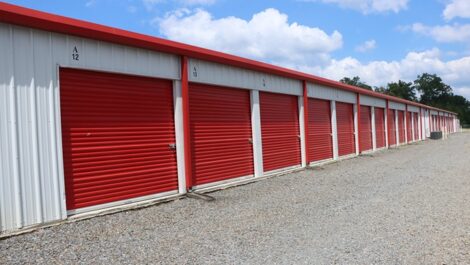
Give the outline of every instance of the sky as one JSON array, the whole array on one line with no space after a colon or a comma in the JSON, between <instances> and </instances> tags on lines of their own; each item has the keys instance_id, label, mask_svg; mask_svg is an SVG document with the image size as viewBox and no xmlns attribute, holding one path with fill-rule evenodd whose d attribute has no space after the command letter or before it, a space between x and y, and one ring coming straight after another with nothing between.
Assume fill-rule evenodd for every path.
<instances>
[{"instance_id":1,"label":"sky","mask_svg":"<svg viewBox=\"0 0 470 265\"><path fill-rule=\"evenodd\" d=\"M411 82L424 72L437 74L453 88L455 94L463 95L470 100L470 0L120 0L16 0L6 2L52 13L200 46L290 68L336 80L346 77L358 76L369 85L380 86L400 80Z\"/></svg>"}]
</instances>

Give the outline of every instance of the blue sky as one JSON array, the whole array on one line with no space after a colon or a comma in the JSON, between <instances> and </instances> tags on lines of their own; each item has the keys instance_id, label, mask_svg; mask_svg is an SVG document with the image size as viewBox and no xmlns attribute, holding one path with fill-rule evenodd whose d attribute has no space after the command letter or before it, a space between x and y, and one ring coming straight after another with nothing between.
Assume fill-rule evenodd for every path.
<instances>
[{"instance_id":1,"label":"blue sky","mask_svg":"<svg viewBox=\"0 0 470 265\"><path fill-rule=\"evenodd\" d=\"M412 82L422 72L436 73L454 88L454 92L470 98L470 0L270 0L235 1L231 0L126 0L122 1L102 0L35 0L18 0L7 2L44 11L188 43L284 66L337 80L345 76L359 76L370 85L379 86L400 79Z\"/></svg>"}]
</instances>

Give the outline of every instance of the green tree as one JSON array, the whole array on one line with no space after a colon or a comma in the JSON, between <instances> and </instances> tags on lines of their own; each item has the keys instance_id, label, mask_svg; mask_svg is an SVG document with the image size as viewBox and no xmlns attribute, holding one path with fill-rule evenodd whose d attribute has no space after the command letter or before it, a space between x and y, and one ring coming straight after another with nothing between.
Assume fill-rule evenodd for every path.
<instances>
[{"instance_id":1,"label":"green tree","mask_svg":"<svg viewBox=\"0 0 470 265\"><path fill-rule=\"evenodd\" d=\"M463 124L470 124L470 103L467 99L462 96L453 94L451 86L444 83L440 77L435 74L422 73L424 74L418 76L414 83L416 89L421 95L420 102L424 104L451 111L457 113L462 125Z\"/></svg>"},{"instance_id":2,"label":"green tree","mask_svg":"<svg viewBox=\"0 0 470 265\"><path fill-rule=\"evenodd\" d=\"M429 104L431 105L441 101L442 98L446 96L452 95L452 88L448 85L443 82L441 78L434 74L423 73L423 74L418 76L418 77L414 82L415 87L417 91L421 94L420 102L424 104Z\"/></svg>"},{"instance_id":3,"label":"green tree","mask_svg":"<svg viewBox=\"0 0 470 265\"><path fill-rule=\"evenodd\" d=\"M341 82L350 85L362 88L369 90L372 90L372 87L365 83L360 80L360 77L356 76L352 78L346 77L342 78L340 81Z\"/></svg>"},{"instance_id":4,"label":"green tree","mask_svg":"<svg viewBox=\"0 0 470 265\"><path fill-rule=\"evenodd\" d=\"M385 93L389 95L399 97L408 100L413 101L417 101L417 97L416 94L415 89L412 82L407 82L400 80L397 82L388 83Z\"/></svg>"}]
</instances>

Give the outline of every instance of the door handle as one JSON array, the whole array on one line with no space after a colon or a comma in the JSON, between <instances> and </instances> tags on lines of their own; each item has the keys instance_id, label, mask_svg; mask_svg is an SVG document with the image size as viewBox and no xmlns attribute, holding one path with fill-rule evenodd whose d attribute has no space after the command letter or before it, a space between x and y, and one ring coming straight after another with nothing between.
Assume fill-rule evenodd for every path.
<instances>
[{"instance_id":1,"label":"door handle","mask_svg":"<svg viewBox=\"0 0 470 265\"><path fill-rule=\"evenodd\" d=\"M176 143L170 143L169 145L169 149L172 150L176 150Z\"/></svg>"}]
</instances>

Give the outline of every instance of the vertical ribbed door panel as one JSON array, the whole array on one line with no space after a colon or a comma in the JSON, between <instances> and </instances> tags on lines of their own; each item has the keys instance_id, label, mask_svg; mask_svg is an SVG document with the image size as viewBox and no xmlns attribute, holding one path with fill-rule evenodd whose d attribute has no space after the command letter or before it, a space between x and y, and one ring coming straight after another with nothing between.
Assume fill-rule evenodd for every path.
<instances>
[{"instance_id":1,"label":"vertical ribbed door panel","mask_svg":"<svg viewBox=\"0 0 470 265\"><path fill-rule=\"evenodd\" d=\"M301 165L301 157L299 131L298 96L260 92L260 104L261 126L262 137L263 165L265 172L297 165Z\"/></svg>"},{"instance_id":2,"label":"vertical ribbed door panel","mask_svg":"<svg viewBox=\"0 0 470 265\"><path fill-rule=\"evenodd\" d=\"M200 185L240 177L249 176L253 175L254 170L253 159L253 148L251 143L252 133L250 107L250 95L248 90L235 89L190 83L189 88L190 121L193 180L194 185Z\"/></svg>"},{"instance_id":3,"label":"vertical ribbed door panel","mask_svg":"<svg viewBox=\"0 0 470 265\"><path fill-rule=\"evenodd\" d=\"M353 104L338 102L336 104L337 135L338 141L338 155L341 156L347 155L355 153L355 146L354 123L354 119Z\"/></svg>"},{"instance_id":4,"label":"vertical ribbed door panel","mask_svg":"<svg viewBox=\"0 0 470 265\"><path fill-rule=\"evenodd\" d=\"M175 143L172 81L79 70L61 69L60 74L62 133L67 209L69 210L169 191L177 189L176 152L168 146Z\"/></svg>"},{"instance_id":5,"label":"vertical ribbed door panel","mask_svg":"<svg viewBox=\"0 0 470 265\"><path fill-rule=\"evenodd\" d=\"M420 137L419 136L419 126L418 113L413 113L414 127L414 137L416 141L418 141Z\"/></svg>"},{"instance_id":6,"label":"vertical ribbed door panel","mask_svg":"<svg viewBox=\"0 0 470 265\"><path fill-rule=\"evenodd\" d=\"M397 145L396 144L396 123L395 110L389 109L388 112L388 126L389 134L388 132L389 140L389 146Z\"/></svg>"},{"instance_id":7,"label":"vertical ribbed door panel","mask_svg":"<svg viewBox=\"0 0 470 265\"><path fill-rule=\"evenodd\" d=\"M361 152L371 150L373 146L372 145L372 134L371 113L371 107L367 106L361 106L360 109L360 128L361 130L359 135L360 139L360 150Z\"/></svg>"},{"instance_id":8,"label":"vertical ribbed door panel","mask_svg":"<svg viewBox=\"0 0 470 265\"><path fill-rule=\"evenodd\" d=\"M408 143L412 141L412 116L411 118L412 113L411 112L407 112L406 115L406 119L407 127L406 129Z\"/></svg>"},{"instance_id":9,"label":"vertical ribbed door panel","mask_svg":"<svg viewBox=\"0 0 470 265\"><path fill-rule=\"evenodd\" d=\"M375 119L376 139L376 146L377 148L381 148L385 147L385 129L384 114L384 110L383 108L375 107Z\"/></svg>"},{"instance_id":10,"label":"vertical ribbed door panel","mask_svg":"<svg viewBox=\"0 0 470 265\"><path fill-rule=\"evenodd\" d=\"M405 140L405 135L404 118L405 116L404 111L397 110L398 112L398 133L399 137L398 142L399 144L403 144Z\"/></svg>"},{"instance_id":11,"label":"vertical ribbed door panel","mask_svg":"<svg viewBox=\"0 0 470 265\"><path fill-rule=\"evenodd\" d=\"M333 158L333 150L332 139L331 132L332 134L330 101L327 100L315 99L310 98L308 101L308 112L309 116L308 127L308 131L309 135L308 139L309 143L308 157L310 158L311 162L324 160Z\"/></svg>"}]
</instances>

